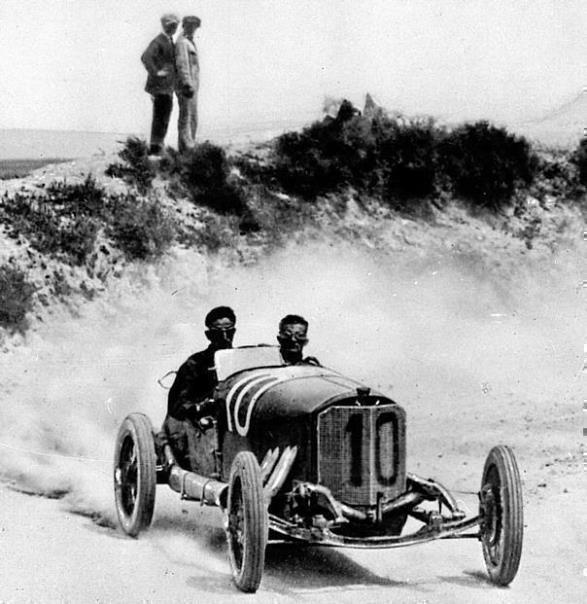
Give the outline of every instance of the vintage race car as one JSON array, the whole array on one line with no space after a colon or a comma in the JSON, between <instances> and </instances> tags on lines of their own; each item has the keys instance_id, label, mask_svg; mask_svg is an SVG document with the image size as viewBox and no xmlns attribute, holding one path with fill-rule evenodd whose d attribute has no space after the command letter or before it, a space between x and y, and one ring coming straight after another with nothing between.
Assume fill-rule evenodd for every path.
<instances>
[{"instance_id":1,"label":"vintage race car","mask_svg":"<svg viewBox=\"0 0 587 604\"><path fill-rule=\"evenodd\" d=\"M157 484L167 484L184 498L223 509L230 562L235 585L244 592L256 592L262 577L267 542L297 542L310 545L362 548L387 548L404 546L445 538L474 538L480 540L490 580L499 585L508 585L517 573L521 554L523 531L523 506L520 476L512 450L506 446L496 446L490 450L482 473L478 514L467 518L450 492L437 482L406 471L406 415L403 408L391 399L331 369L313 365L284 366L276 346L253 346L219 351L215 357L218 385L214 394L216 413L195 425L188 436L188 455L180 466L169 444L158 445L149 418L137 412L128 416L121 425L116 442L114 469L115 502L120 525L128 535L136 536L151 524ZM415 519L407 524L418 527L405 532L407 518Z\"/></svg>"}]
</instances>

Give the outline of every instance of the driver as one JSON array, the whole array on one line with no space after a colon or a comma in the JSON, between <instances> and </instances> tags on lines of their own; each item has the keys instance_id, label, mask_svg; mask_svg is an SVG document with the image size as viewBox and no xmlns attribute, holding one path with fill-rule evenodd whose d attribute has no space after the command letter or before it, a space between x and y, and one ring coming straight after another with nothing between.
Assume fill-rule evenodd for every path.
<instances>
[{"instance_id":1,"label":"driver","mask_svg":"<svg viewBox=\"0 0 587 604\"><path fill-rule=\"evenodd\" d=\"M232 348L232 343L236 329L236 317L234 312L230 307L220 306L212 309L206 316L205 321L206 330L205 334L210 343L206 349L193 354L182 364L177 372L175 379L169 391L167 415L164 421L161 435L164 441L171 441L172 449L180 455L186 451L186 422L194 423L204 416L209 415L214 404L209 400L217 384L217 380L214 364L214 355L217 350Z\"/></svg>"},{"instance_id":2,"label":"driver","mask_svg":"<svg viewBox=\"0 0 587 604\"><path fill-rule=\"evenodd\" d=\"M286 365L294 365L307 364L320 366L319 361L314 357L303 357L303 348L309 341L307 337L308 325L308 321L299 315L289 314L282 318L279 324L279 332L277 337L280 347L280 353L283 360Z\"/></svg>"}]
</instances>

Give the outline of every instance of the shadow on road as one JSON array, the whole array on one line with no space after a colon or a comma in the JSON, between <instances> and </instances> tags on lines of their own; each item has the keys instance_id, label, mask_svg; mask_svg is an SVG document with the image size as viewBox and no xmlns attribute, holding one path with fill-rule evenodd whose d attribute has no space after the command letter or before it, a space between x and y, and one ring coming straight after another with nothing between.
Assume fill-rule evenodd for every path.
<instances>
[{"instance_id":1,"label":"shadow on road","mask_svg":"<svg viewBox=\"0 0 587 604\"><path fill-rule=\"evenodd\" d=\"M300 589L312 589L356 585L379 586L405 586L405 582L395 581L379 576L345 556L342 552L328 548L318 548L299 545L280 544L267 547L262 589L281 594L294 594ZM196 573L186 583L191 587L203 591L220 594L228 593L233 594L235 589L230 577L225 531L218 525L216 516L196 515L192 513L170 514L162 513L155 520L151 529L161 545L163 539L178 537L189 539L201 552L206 552L205 557L200 556L187 559L180 551L185 545L174 541L173 551L166 550L174 563L193 568ZM213 524L205 523L211 520Z\"/></svg>"},{"instance_id":2,"label":"shadow on road","mask_svg":"<svg viewBox=\"0 0 587 604\"><path fill-rule=\"evenodd\" d=\"M481 571L475 570L477 571L464 571L462 575L457 576L439 577L442 582L458 585L462 587L476 587L474 588L486 587L495 589L497 587L490 580L487 574Z\"/></svg>"},{"instance_id":3,"label":"shadow on road","mask_svg":"<svg viewBox=\"0 0 587 604\"><path fill-rule=\"evenodd\" d=\"M374 573L350 559L341 552L334 549L319 548L291 545L269 545L266 552L265 573L267 582L277 591L288 592L282 588L289 586L302 589L321 588L332 586L357 585L402 586L408 583L384 578ZM280 588L276 589L279 584Z\"/></svg>"},{"instance_id":4,"label":"shadow on road","mask_svg":"<svg viewBox=\"0 0 587 604\"><path fill-rule=\"evenodd\" d=\"M469 570L460 575L446 576L431 574L422 580L397 580L374 573L368 565L358 563L343 550L292 544L269 544L266 551L265 568L261 590L276 594L294 597L305 591L351 588L389 587L391 595L395 588L407 588L412 592L428 593L432 586L444 583L466 588L484 589L491 585L484 572ZM162 506L156 516L150 530L146 535L162 551L173 565L183 566L190 575L186 582L187 587L212 594L228 595L235 594L235 588L231 580L225 534L221 524L221 517L215 509L185 507L180 513Z\"/></svg>"}]
</instances>

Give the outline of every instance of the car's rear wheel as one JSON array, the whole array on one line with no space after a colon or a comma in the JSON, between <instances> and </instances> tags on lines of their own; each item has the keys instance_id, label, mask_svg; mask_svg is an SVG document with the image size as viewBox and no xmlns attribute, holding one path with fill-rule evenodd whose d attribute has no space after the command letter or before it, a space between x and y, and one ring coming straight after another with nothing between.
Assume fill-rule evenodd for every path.
<instances>
[{"instance_id":1,"label":"car's rear wheel","mask_svg":"<svg viewBox=\"0 0 587 604\"><path fill-rule=\"evenodd\" d=\"M256 458L251 452L241 451L235 458L231 468L227 506L227 537L230 562L234 582L239 589L245 592L254 592L258 589L262 577L268 533L268 517L259 465Z\"/></svg>"},{"instance_id":2,"label":"car's rear wheel","mask_svg":"<svg viewBox=\"0 0 587 604\"><path fill-rule=\"evenodd\" d=\"M126 417L119 430L115 447L114 480L115 500L117 513L120 525L124 532L133 537L137 536L141 530L148 528L153 516L156 487L156 456L154 438L150 421L144 414L134 413Z\"/></svg>"},{"instance_id":3,"label":"car's rear wheel","mask_svg":"<svg viewBox=\"0 0 587 604\"><path fill-rule=\"evenodd\" d=\"M523 536L523 502L521 481L517 464L512 450L506 446L496 446L490 451L485 463L480 494L481 540L486 565L491 581L497 585L506 586L513 580L518 570L521 556Z\"/></svg>"}]
</instances>

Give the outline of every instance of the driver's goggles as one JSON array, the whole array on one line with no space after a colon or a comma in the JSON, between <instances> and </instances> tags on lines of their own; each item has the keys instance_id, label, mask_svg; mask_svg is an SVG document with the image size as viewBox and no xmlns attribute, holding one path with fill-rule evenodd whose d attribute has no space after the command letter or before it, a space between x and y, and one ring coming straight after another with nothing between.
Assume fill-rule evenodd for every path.
<instances>
[{"instance_id":1,"label":"driver's goggles","mask_svg":"<svg viewBox=\"0 0 587 604\"><path fill-rule=\"evenodd\" d=\"M236 329L233 325L233 327L228 327L224 328L218 327L212 327L207 330L213 334L219 334L234 335Z\"/></svg>"},{"instance_id":2,"label":"driver's goggles","mask_svg":"<svg viewBox=\"0 0 587 604\"><path fill-rule=\"evenodd\" d=\"M292 333L288 333L284 334L280 333L277 337L279 341L285 341L283 342L291 341L295 341L305 345L309 341L307 337L303 335Z\"/></svg>"}]
</instances>

